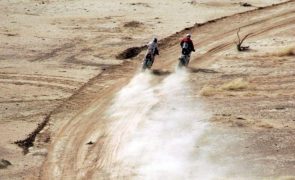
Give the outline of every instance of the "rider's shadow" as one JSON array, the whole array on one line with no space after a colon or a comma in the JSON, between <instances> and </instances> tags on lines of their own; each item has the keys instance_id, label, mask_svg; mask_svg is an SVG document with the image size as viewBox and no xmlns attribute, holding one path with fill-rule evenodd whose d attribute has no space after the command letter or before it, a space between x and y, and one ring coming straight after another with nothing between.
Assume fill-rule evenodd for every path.
<instances>
[{"instance_id":1,"label":"rider's shadow","mask_svg":"<svg viewBox=\"0 0 295 180\"><path fill-rule=\"evenodd\" d=\"M211 69L197 68L189 67L187 68L188 72L193 73L218 73L220 72ZM154 70L151 70L151 72L153 75L160 76L167 76L171 74L173 72L166 70L156 69L152 69Z\"/></svg>"},{"instance_id":2,"label":"rider's shadow","mask_svg":"<svg viewBox=\"0 0 295 180\"><path fill-rule=\"evenodd\" d=\"M189 72L194 73L201 73L199 72L204 73L218 73L220 72L211 69L207 69L199 68L188 67Z\"/></svg>"},{"instance_id":3,"label":"rider's shadow","mask_svg":"<svg viewBox=\"0 0 295 180\"><path fill-rule=\"evenodd\" d=\"M171 72L167 70L155 69L154 69L150 72L154 75L159 76L166 76L171 74Z\"/></svg>"}]
</instances>

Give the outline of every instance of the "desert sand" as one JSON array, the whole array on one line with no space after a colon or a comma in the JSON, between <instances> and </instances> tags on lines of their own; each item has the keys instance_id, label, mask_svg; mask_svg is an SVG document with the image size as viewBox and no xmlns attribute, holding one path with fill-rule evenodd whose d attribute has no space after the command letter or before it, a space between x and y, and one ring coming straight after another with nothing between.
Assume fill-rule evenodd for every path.
<instances>
[{"instance_id":1,"label":"desert sand","mask_svg":"<svg viewBox=\"0 0 295 180\"><path fill-rule=\"evenodd\" d=\"M0 179L219 179L295 179L295 140L294 136L295 106L294 79L295 55L295 1L277 0L248 0L244 2L232 0L184 1L180 0L164 1L117 0L113 1L32 1L5 0L0 2L0 37L1 41L0 62L0 159L6 159L12 164L0 170ZM150 72L141 73L140 68L145 49L135 56L127 59L118 58L120 53L131 47L142 47L154 37L159 39L160 56L158 56ZM191 33L196 48L188 68L183 70L176 69L178 58L180 54L179 41L187 33ZM251 48L245 52L238 52L235 45L237 28L241 28L241 36L252 33L243 43Z\"/></svg>"}]
</instances>

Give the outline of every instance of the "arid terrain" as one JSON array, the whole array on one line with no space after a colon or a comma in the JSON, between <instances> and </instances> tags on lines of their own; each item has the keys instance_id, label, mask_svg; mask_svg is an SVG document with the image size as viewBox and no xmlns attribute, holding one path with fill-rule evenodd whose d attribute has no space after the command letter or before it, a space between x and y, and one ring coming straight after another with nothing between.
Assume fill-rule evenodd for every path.
<instances>
[{"instance_id":1,"label":"arid terrain","mask_svg":"<svg viewBox=\"0 0 295 180\"><path fill-rule=\"evenodd\" d=\"M295 50L295 1L279 0L248 0L243 2L232 0L156 1L129 0L99 1L83 0L62 1L52 0L36 1L2 0L0 4L0 49L0 179L162 179L295 179ZM191 33L196 49L192 55L189 67L185 69L176 69L180 52L179 41L186 33ZM154 36L159 39L160 56L157 56L151 71L141 72L140 68L145 51L145 46ZM243 44L250 47L248 51L240 52L236 50L237 32L239 28L241 37L251 33Z\"/></svg>"}]
</instances>

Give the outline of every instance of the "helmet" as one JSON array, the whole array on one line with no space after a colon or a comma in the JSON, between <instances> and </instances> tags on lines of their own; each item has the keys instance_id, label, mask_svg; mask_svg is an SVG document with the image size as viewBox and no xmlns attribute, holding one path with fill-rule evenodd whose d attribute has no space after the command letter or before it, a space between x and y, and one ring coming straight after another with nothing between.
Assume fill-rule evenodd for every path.
<instances>
[{"instance_id":1,"label":"helmet","mask_svg":"<svg viewBox=\"0 0 295 180\"><path fill-rule=\"evenodd\" d=\"M187 34L186 37L190 38L191 36L191 34Z\"/></svg>"},{"instance_id":2,"label":"helmet","mask_svg":"<svg viewBox=\"0 0 295 180\"><path fill-rule=\"evenodd\" d=\"M157 38L153 38L153 42L157 42Z\"/></svg>"}]
</instances>

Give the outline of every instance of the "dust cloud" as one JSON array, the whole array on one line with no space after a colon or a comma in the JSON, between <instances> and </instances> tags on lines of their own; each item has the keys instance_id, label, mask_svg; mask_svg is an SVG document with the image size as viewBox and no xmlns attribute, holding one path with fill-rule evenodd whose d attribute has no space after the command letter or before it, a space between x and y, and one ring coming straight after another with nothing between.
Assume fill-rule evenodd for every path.
<instances>
[{"instance_id":1,"label":"dust cloud","mask_svg":"<svg viewBox=\"0 0 295 180\"><path fill-rule=\"evenodd\" d=\"M209 127L207 122L210 117L210 113L206 112L204 108L204 103L192 93L189 84L189 74L184 70L177 70L176 72L168 76L155 85L151 83L154 76L149 73L141 73L135 76L127 86L122 89L114 100L114 104L109 111L114 122L112 133L112 147L118 149L113 154L114 158L111 166L112 172L112 178L145 179L193 179L197 178L206 179L210 179L215 178L221 174L217 169L211 159L209 153L210 149L206 148L206 138ZM203 148L199 148L199 142L202 142Z\"/></svg>"}]
</instances>

